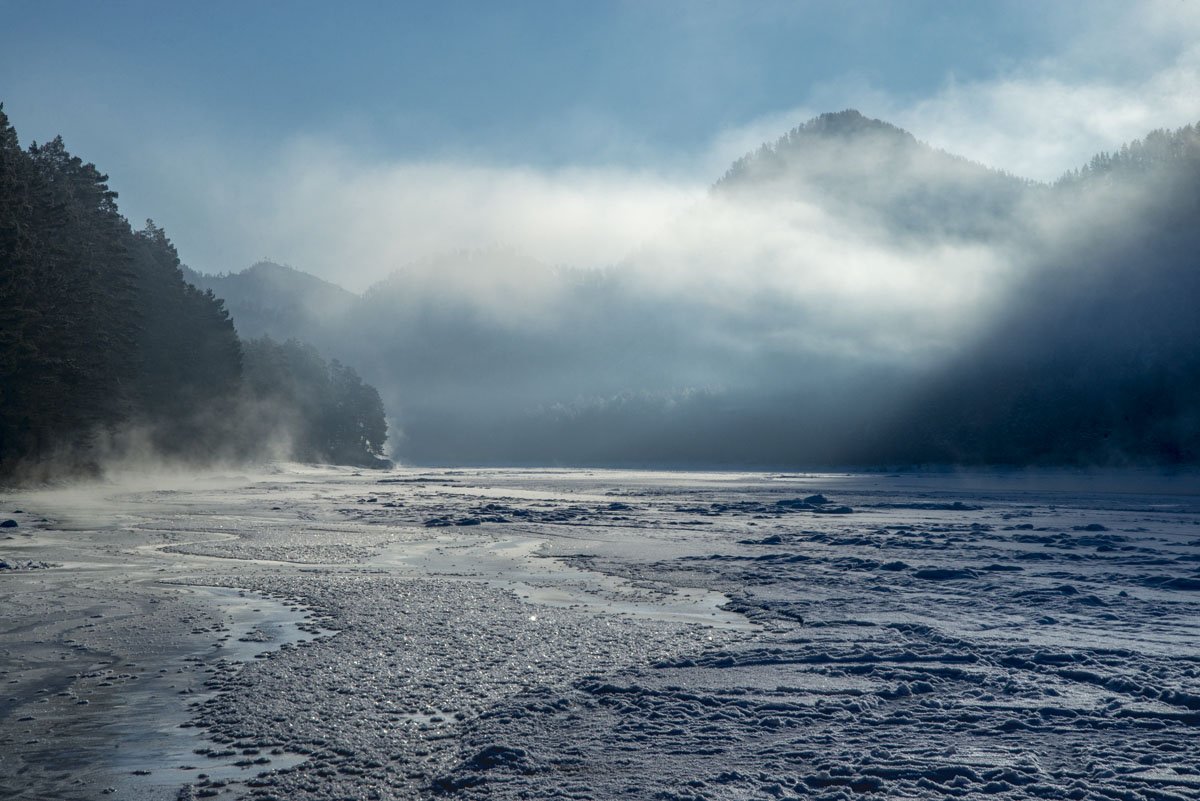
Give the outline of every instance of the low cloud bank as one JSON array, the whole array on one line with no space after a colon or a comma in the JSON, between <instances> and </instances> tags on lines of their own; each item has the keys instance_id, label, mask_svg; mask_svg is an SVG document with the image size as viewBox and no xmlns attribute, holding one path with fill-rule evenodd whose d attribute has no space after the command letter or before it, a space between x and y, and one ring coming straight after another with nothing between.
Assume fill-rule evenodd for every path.
<instances>
[{"instance_id":1,"label":"low cloud bank","mask_svg":"<svg viewBox=\"0 0 1200 801\"><path fill-rule=\"evenodd\" d=\"M849 112L824 115L735 164L720 182L611 266L589 270L551 265L512 249L476 250L415 261L370 288L345 316L309 328L319 345L360 368L380 390L401 431L394 452L416 462L447 462L795 466L932 461L1110 461L1113 453L1155 460L1163 449L1143 432L1102 448L1074 434L1059 448L1037 446L1058 436L1050 421L1092 418L1097 398L1122 380L1118 370L1099 371L1093 383L1076 383L1062 360L1107 365L1111 352L1103 315L1130 329L1166 310L1183 245L1156 249L1136 272L1132 242L1153 240L1170 226L1188 181L1163 182L1160 177L1191 162L1191 135L1165 139L1139 169L1099 169L1059 186L1030 183L928 147L898 128ZM1004 430L1023 421L1023 446L1006 448ZM1174 352L1148 344L1139 354L1155 363ZM233 309L239 326L264 324L249 311ZM1156 404L1174 404L1181 385L1172 384ZM1150 340L1162 344L1179 332L1168 324ZM1085 307L1098 318L1092 329L1079 317ZM1014 379L1011 366L1039 364Z\"/></svg>"}]
</instances>

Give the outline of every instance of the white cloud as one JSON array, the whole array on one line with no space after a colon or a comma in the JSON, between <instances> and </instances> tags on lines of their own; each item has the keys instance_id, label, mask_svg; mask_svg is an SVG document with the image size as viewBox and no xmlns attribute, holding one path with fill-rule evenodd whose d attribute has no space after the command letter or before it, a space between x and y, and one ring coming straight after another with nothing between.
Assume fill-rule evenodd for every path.
<instances>
[{"instance_id":1,"label":"white cloud","mask_svg":"<svg viewBox=\"0 0 1200 801\"><path fill-rule=\"evenodd\" d=\"M884 110L893 121L934 145L1024 177L1050 181L1083 164L1098 151L1109 151L1156 128L1174 128L1200 120L1200 45L1179 54L1177 60L1138 82L1087 81L1072 82L1051 74L1011 76L985 83L948 84L938 94L908 107Z\"/></svg>"},{"instance_id":2,"label":"white cloud","mask_svg":"<svg viewBox=\"0 0 1200 801\"><path fill-rule=\"evenodd\" d=\"M660 298L664 309L676 304L710 310L713 316L697 326L720 326L723 318L751 350L768 341L789 350L834 352L867 359L917 357L940 352L949 343L988 319L1016 275L1020 265L993 244L967 242L933 236L903 242L873 214L833 214L821 207L819 199L799 189L791 201L712 198L662 234L651 247L634 256L630 266L641 291Z\"/></svg>"},{"instance_id":3,"label":"white cloud","mask_svg":"<svg viewBox=\"0 0 1200 801\"><path fill-rule=\"evenodd\" d=\"M588 168L552 170L443 162L374 161L362 159L328 142L308 138L288 146L274 164L256 170L226 162L218 172L200 178L198 204L205 208L210 227L248 243L254 252L311 271L357 290L401 267L452 251L500 247L513 248L549 264L597 267L615 263L703 195L705 185L669 181L635 170ZM197 248L183 242L196 267L209 270L239 269L246 264L213 264L203 245Z\"/></svg>"}]
</instances>

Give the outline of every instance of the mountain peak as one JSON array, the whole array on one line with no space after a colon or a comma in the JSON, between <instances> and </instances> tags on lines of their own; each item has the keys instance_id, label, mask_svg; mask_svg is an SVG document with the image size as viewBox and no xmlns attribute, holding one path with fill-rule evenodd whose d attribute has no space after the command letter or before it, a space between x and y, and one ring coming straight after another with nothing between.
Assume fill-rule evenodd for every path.
<instances>
[{"instance_id":1,"label":"mountain peak","mask_svg":"<svg viewBox=\"0 0 1200 801\"><path fill-rule=\"evenodd\" d=\"M918 141L911 133L882 120L870 118L853 109L819 115L735 162L713 189L722 198L749 202L807 201L821 205L827 212L858 219L865 216L907 235L923 232L931 234L975 237L992 235L995 227L1024 195L1026 182Z\"/></svg>"},{"instance_id":2,"label":"mountain peak","mask_svg":"<svg viewBox=\"0 0 1200 801\"><path fill-rule=\"evenodd\" d=\"M757 183L783 172L790 172L802 166L805 172L824 173L854 166L855 155L867 149L877 153L886 151L889 158L929 149L907 131L881 120L867 117L853 108L841 111L822 114L794 128L775 141L761 145L757 150L738 159L718 182L718 186L735 186L747 183Z\"/></svg>"},{"instance_id":3,"label":"mountain peak","mask_svg":"<svg viewBox=\"0 0 1200 801\"><path fill-rule=\"evenodd\" d=\"M915 141L911 134L896 126L881 120L867 117L855 109L847 109L842 111L825 113L797 127L783 137L783 141L798 134L819 135L836 135L847 136L870 132L884 132Z\"/></svg>"},{"instance_id":4,"label":"mountain peak","mask_svg":"<svg viewBox=\"0 0 1200 801\"><path fill-rule=\"evenodd\" d=\"M260 260L242 271L243 274L254 274L285 273L290 272L294 273L299 271L289 266L280 264L269 260Z\"/></svg>"}]
</instances>

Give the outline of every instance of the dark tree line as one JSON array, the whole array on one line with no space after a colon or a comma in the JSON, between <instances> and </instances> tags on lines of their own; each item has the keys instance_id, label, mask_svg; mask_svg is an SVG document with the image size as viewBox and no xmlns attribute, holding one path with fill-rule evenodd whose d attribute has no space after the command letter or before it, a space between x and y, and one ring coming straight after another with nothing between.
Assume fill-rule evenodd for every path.
<instances>
[{"instance_id":1,"label":"dark tree line","mask_svg":"<svg viewBox=\"0 0 1200 801\"><path fill-rule=\"evenodd\" d=\"M254 343L244 348L220 299L185 282L178 254L163 230L148 220L144 230L134 231L118 209L106 175L67 151L61 138L24 149L0 105L0 476L39 464L53 472L92 469L108 450L140 446L163 456L199 461L217 458L254 458L286 419L298 448L291 456L313 460L367 463L379 458L387 431L377 394L348 367L335 363L328 367L312 349ZM320 414L294 413L315 404Z\"/></svg>"},{"instance_id":2,"label":"dark tree line","mask_svg":"<svg viewBox=\"0 0 1200 801\"><path fill-rule=\"evenodd\" d=\"M290 439L286 444L293 457L301 460L372 466L378 463L387 434L383 403L375 388L364 383L354 369L335 360L327 362L314 347L295 340L279 343L265 337L244 342L245 383L248 396L263 405L271 419L284 425L276 427L276 434Z\"/></svg>"}]
</instances>

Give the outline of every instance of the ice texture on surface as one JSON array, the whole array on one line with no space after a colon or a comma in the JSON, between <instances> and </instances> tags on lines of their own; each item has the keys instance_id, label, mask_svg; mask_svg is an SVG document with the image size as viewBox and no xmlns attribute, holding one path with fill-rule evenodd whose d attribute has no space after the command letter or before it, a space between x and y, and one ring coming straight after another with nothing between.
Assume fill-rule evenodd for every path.
<instances>
[{"instance_id":1,"label":"ice texture on surface","mask_svg":"<svg viewBox=\"0 0 1200 801\"><path fill-rule=\"evenodd\" d=\"M58 650L80 660L93 659L100 646L86 616L117 576L138 578L107 601L137 610L159 596L197 639L220 634L222 647L242 649L220 669L188 680L200 697L178 696L178 715L209 744L181 797L312 798L934 798L938 797L1184 799L1200 796L1200 500L1194 479L1135 475L812 475L561 470L394 471L389 475L283 468L266 477L232 478L221 486L115 493L119 497L55 509L53 496L19 499L53 518L11 556L61 565L2 578L26 591L62 575L75 587ZM3 638L13 681L78 690L94 680L54 672L53 655L24 640L15 618L53 617L50 594L7 610ZM261 624L203 597L204 585L296 612L296 621ZM239 772L198 779L216 753L245 764ZM16 746L31 722L0 716L0 740ZM84 766L100 788L104 772L127 761ZM59 797L90 797L59 781ZM150 781L119 785L149 795ZM4 710L34 709L33 695ZM185 634L155 629L166 643Z\"/></svg>"}]
</instances>

